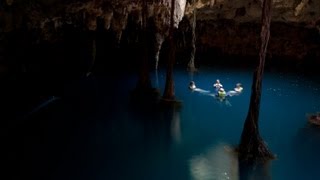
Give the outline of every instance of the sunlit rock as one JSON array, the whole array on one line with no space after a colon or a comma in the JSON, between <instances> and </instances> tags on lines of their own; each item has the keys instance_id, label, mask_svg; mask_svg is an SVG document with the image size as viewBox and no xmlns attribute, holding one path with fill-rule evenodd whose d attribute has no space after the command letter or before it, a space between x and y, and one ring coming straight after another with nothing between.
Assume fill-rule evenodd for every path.
<instances>
[{"instance_id":1,"label":"sunlit rock","mask_svg":"<svg viewBox=\"0 0 320 180\"><path fill-rule=\"evenodd\" d=\"M296 5L295 11L294 15L295 13L295 17L296 16L300 15L301 11L302 11L309 1L310 0L302 0L298 5L297 7Z\"/></svg>"}]
</instances>

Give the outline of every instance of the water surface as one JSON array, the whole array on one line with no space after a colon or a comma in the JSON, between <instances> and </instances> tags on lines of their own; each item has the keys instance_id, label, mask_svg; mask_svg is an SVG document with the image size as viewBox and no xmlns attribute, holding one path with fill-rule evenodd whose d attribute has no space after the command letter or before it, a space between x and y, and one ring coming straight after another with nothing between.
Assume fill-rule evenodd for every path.
<instances>
[{"instance_id":1,"label":"water surface","mask_svg":"<svg viewBox=\"0 0 320 180\"><path fill-rule=\"evenodd\" d=\"M252 80L252 71L247 70L203 68L193 75L184 70L176 70L174 76L176 98L183 102L180 111L147 111L134 109L129 102L130 93L135 87L137 79L135 74L127 74L119 76L95 76L75 82L66 86L63 96L38 112L23 120L14 129L9 136L13 140L8 143L8 166L13 179L52 179L56 180L73 179L79 180L84 179L130 179L145 180L196 179L204 180L211 179L241 179L237 160L229 149L238 144L248 109L250 97ZM285 179L320 179L319 175L320 129L307 125L306 114L320 111L320 85L311 78L300 75L286 73L266 72L264 76L260 116L260 131L270 150L278 156L261 175L268 179L280 180ZM220 79L226 90L232 90L237 82L243 83L244 91L238 96L229 97L226 101L220 101L209 95L215 91L212 86L216 79ZM165 74L163 70L151 73L152 84L162 92L165 84ZM210 92L204 93L189 90L188 85L191 80L195 81L197 87Z\"/></svg>"}]
</instances>

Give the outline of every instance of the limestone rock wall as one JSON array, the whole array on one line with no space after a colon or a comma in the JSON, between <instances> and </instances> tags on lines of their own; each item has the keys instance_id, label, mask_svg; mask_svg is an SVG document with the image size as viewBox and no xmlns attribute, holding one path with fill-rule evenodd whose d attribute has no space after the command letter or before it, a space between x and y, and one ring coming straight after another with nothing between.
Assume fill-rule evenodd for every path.
<instances>
[{"instance_id":1,"label":"limestone rock wall","mask_svg":"<svg viewBox=\"0 0 320 180\"><path fill-rule=\"evenodd\" d=\"M101 24L105 30L112 31L119 44L123 36L123 32L127 29L129 21L139 28L142 24L142 0L27 0L0 0L0 65L5 61L10 61L5 57L10 53L9 49L14 47L9 45L13 37L23 36L23 41L29 40L31 44L48 43L54 43L62 41L64 37L63 27L68 26L84 31L96 31ZM175 19L175 25L183 35L177 40L188 42L190 33L182 32L191 30L186 24L181 25L181 20L190 21L194 10L197 9L197 43L200 49L217 49L224 54L239 55L252 55L256 53L257 44L259 40L261 8L261 0L176 0ZM272 30L270 42L269 55L274 56L292 57L302 59L308 56L318 58L320 26L320 1L312 0L273 0ZM170 0L147 0L148 7L147 14L149 21L153 23L152 30L156 41L155 46L161 45L168 34L168 27L170 23ZM19 42L19 37L14 39Z\"/></svg>"},{"instance_id":2,"label":"limestone rock wall","mask_svg":"<svg viewBox=\"0 0 320 180\"><path fill-rule=\"evenodd\" d=\"M199 9L198 18L202 20L231 19L239 23L244 22L260 22L261 12L262 0L201 0L196 0L191 4L189 3L186 8L186 15L191 14L194 8ZM305 23L307 24L312 23L319 19L320 15L320 1L310 0L273 0L273 5L272 9L273 13L272 20L274 22L297 23Z\"/></svg>"}]
</instances>

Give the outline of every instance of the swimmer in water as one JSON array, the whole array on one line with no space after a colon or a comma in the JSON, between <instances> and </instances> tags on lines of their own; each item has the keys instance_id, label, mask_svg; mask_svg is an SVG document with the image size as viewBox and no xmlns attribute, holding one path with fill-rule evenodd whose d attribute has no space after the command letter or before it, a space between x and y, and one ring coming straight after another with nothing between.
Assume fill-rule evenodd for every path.
<instances>
[{"instance_id":1,"label":"swimmer in water","mask_svg":"<svg viewBox=\"0 0 320 180\"><path fill-rule=\"evenodd\" d=\"M199 88L197 88L194 81L190 81L189 85L189 89L193 91L200 92L198 93L206 94L210 92L210 91Z\"/></svg>"},{"instance_id":2,"label":"swimmer in water","mask_svg":"<svg viewBox=\"0 0 320 180\"><path fill-rule=\"evenodd\" d=\"M227 96L231 96L238 95L243 91L243 87L242 87L241 83L237 83L235 88L233 89L235 90L231 90L227 92Z\"/></svg>"},{"instance_id":3,"label":"swimmer in water","mask_svg":"<svg viewBox=\"0 0 320 180\"><path fill-rule=\"evenodd\" d=\"M189 89L194 90L196 89L196 86L194 81L191 81L189 84Z\"/></svg>"},{"instance_id":4,"label":"swimmer in water","mask_svg":"<svg viewBox=\"0 0 320 180\"><path fill-rule=\"evenodd\" d=\"M222 88L221 87L218 91L218 97L224 99L226 97L226 93L224 89Z\"/></svg>"},{"instance_id":5,"label":"swimmer in water","mask_svg":"<svg viewBox=\"0 0 320 180\"><path fill-rule=\"evenodd\" d=\"M216 90L217 93L221 87L222 89L223 87L222 83L221 85L219 78L218 80L217 78L216 83L213 84L213 86Z\"/></svg>"}]
</instances>

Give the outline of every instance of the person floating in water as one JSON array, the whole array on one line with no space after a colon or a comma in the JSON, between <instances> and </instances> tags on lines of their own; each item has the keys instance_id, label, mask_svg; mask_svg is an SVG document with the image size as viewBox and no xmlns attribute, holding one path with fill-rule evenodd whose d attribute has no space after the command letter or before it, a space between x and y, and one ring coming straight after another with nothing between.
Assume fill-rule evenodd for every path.
<instances>
[{"instance_id":1,"label":"person floating in water","mask_svg":"<svg viewBox=\"0 0 320 180\"><path fill-rule=\"evenodd\" d=\"M213 84L213 86L216 90L217 93L221 87L222 89L223 87L222 83L221 85L219 78L218 80L217 78L216 83Z\"/></svg>"},{"instance_id":2,"label":"person floating in water","mask_svg":"<svg viewBox=\"0 0 320 180\"><path fill-rule=\"evenodd\" d=\"M222 102L226 104L224 105L231 106L232 106L230 102L228 101L227 96L228 96L227 93L222 86L221 84L221 86L217 91L218 86L217 85L216 92L217 93L209 93L208 95L213 97L217 100L219 101L217 102ZM218 83L220 83L219 81Z\"/></svg>"},{"instance_id":3,"label":"person floating in water","mask_svg":"<svg viewBox=\"0 0 320 180\"><path fill-rule=\"evenodd\" d=\"M194 81L190 81L189 85L189 89L194 90L196 89L196 86Z\"/></svg>"},{"instance_id":4,"label":"person floating in water","mask_svg":"<svg viewBox=\"0 0 320 180\"><path fill-rule=\"evenodd\" d=\"M218 90L218 94L217 94L219 98L224 99L225 98L227 94L223 88L222 87Z\"/></svg>"},{"instance_id":5,"label":"person floating in water","mask_svg":"<svg viewBox=\"0 0 320 180\"><path fill-rule=\"evenodd\" d=\"M194 81L190 81L189 85L189 89L193 91L195 91L206 94L207 93L211 92L210 91L199 88L197 88Z\"/></svg>"},{"instance_id":6,"label":"person floating in water","mask_svg":"<svg viewBox=\"0 0 320 180\"><path fill-rule=\"evenodd\" d=\"M242 87L241 83L237 83L235 88L233 89L235 90L231 90L227 92L227 96L231 96L238 95L243 91L243 87Z\"/></svg>"},{"instance_id":7,"label":"person floating in water","mask_svg":"<svg viewBox=\"0 0 320 180\"><path fill-rule=\"evenodd\" d=\"M243 89L242 84L241 83L237 83L235 88L234 89L235 91L241 93Z\"/></svg>"},{"instance_id":8,"label":"person floating in water","mask_svg":"<svg viewBox=\"0 0 320 180\"><path fill-rule=\"evenodd\" d=\"M223 89L225 88L220 88L218 91L216 98L221 102L223 102L226 104L224 105L231 106L232 106L230 102L229 102L227 98L227 94L225 90Z\"/></svg>"}]
</instances>

